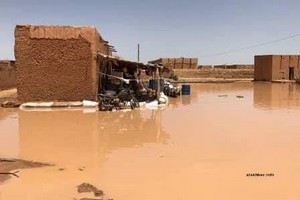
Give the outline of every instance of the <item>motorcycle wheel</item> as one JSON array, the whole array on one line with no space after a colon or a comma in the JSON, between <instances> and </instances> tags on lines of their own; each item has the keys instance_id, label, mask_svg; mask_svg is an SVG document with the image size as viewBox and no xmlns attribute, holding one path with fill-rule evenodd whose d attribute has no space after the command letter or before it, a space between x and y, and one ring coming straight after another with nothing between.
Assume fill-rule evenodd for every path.
<instances>
[{"instance_id":1,"label":"motorcycle wheel","mask_svg":"<svg viewBox=\"0 0 300 200\"><path fill-rule=\"evenodd\" d=\"M132 98L130 101L130 105L132 110L138 107L139 107L139 102L136 98Z\"/></svg>"},{"instance_id":2,"label":"motorcycle wheel","mask_svg":"<svg viewBox=\"0 0 300 200\"><path fill-rule=\"evenodd\" d=\"M107 107L103 101L104 100L100 100L99 103L98 108L99 106L99 111L107 111Z\"/></svg>"}]
</instances>

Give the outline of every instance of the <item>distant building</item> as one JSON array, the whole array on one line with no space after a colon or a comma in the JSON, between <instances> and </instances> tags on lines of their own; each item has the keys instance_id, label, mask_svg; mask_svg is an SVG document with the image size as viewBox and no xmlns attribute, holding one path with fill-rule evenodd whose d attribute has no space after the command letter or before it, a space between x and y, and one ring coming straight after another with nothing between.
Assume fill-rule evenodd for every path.
<instances>
[{"instance_id":1,"label":"distant building","mask_svg":"<svg viewBox=\"0 0 300 200\"><path fill-rule=\"evenodd\" d=\"M11 88L16 87L16 74L15 61L7 60L0 60L0 90L3 90Z\"/></svg>"},{"instance_id":2,"label":"distant building","mask_svg":"<svg viewBox=\"0 0 300 200\"><path fill-rule=\"evenodd\" d=\"M150 61L148 62L151 63L156 64L160 64L170 69L196 69L198 66L198 58L186 58L182 57L180 58L160 58L156 60Z\"/></svg>"},{"instance_id":3,"label":"distant building","mask_svg":"<svg viewBox=\"0 0 300 200\"><path fill-rule=\"evenodd\" d=\"M288 80L293 80L300 77L300 55L257 55L256 57L255 55L254 74L254 79L257 81L262 81L283 80L281 79Z\"/></svg>"},{"instance_id":4,"label":"distant building","mask_svg":"<svg viewBox=\"0 0 300 200\"><path fill-rule=\"evenodd\" d=\"M17 72L17 87L19 100L26 101L47 101L51 100L66 101L73 101L86 99L90 100L94 100L98 91L98 85L97 83L99 75L97 71L99 65L97 57L98 53L111 55L111 49L107 42L100 36L95 27L49 26L17 25L15 29L15 53Z\"/></svg>"}]
</instances>

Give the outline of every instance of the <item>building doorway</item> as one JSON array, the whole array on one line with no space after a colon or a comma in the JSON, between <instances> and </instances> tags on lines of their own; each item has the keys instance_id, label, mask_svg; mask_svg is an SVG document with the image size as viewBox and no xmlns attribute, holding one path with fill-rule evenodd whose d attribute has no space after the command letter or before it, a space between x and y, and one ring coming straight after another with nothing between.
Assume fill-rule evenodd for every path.
<instances>
[{"instance_id":1,"label":"building doorway","mask_svg":"<svg viewBox=\"0 0 300 200\"><path fill-rule=\"evenodd\" d=\"M294 67L289 67L289 80L294 80Z\"/></svg>"}]
</instances>

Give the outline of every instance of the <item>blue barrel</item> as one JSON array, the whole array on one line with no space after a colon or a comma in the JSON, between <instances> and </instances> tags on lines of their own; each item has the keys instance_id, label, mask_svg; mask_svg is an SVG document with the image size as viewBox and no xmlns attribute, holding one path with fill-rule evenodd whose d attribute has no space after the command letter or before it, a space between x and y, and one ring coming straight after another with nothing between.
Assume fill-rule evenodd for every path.
<instances>
[{"instance_id":1,"label":"blue barrel","mask_svg":"<svg viewBox=\"0 0 300 200\"><path fill-rule=\"evenodd\" d=\"M149 88L151 89L155 89L155 80L151 79L149 81Z\"/></svg>"},{"instance_id":2,"label":"blue barrel","mask_svg":"<svg viewBox=\"0 0 300 200\"><path fill-rule=\"evenodd\" d=\"M149 86L147 86L151 89L156 90L158 89L158 84L160 84L160 87L162 91L165 83L164 80L165 79L159 79L161 80L155 79L150 79L149 82Z\"/></svg>"},{"instance_id":3,"label":"blue barrel","mask_svg":"<svg viewBox=\"0 0 300 200\"><path fill-rule=\"evenodd\" d=\"M190 95L190 85L182 85L182 95Z\"/></svg>"}]
</instances>

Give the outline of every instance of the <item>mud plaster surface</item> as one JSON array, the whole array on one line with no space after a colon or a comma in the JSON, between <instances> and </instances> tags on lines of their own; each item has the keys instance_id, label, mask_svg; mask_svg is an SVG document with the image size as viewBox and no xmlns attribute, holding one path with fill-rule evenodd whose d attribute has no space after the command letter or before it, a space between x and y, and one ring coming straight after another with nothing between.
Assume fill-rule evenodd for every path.
<instances>
[{"instance_id":1,"label":"mud plaster surface","mask_svg":"<svg viewBox=\"0 0 300 200\"><path fill-rule=\"evenodd\" d=\"M54 39L30 38L30 34L29 27L17 27L15 31L15 51L17 71L17 77L18 99L22 101L65 100L67 101L89 99L94 99L96 91L95 76L95 72L93 68L94 59L92 51L92 44L86 39L82 37L67 39Z\"/></svg>"}]
</instances>

